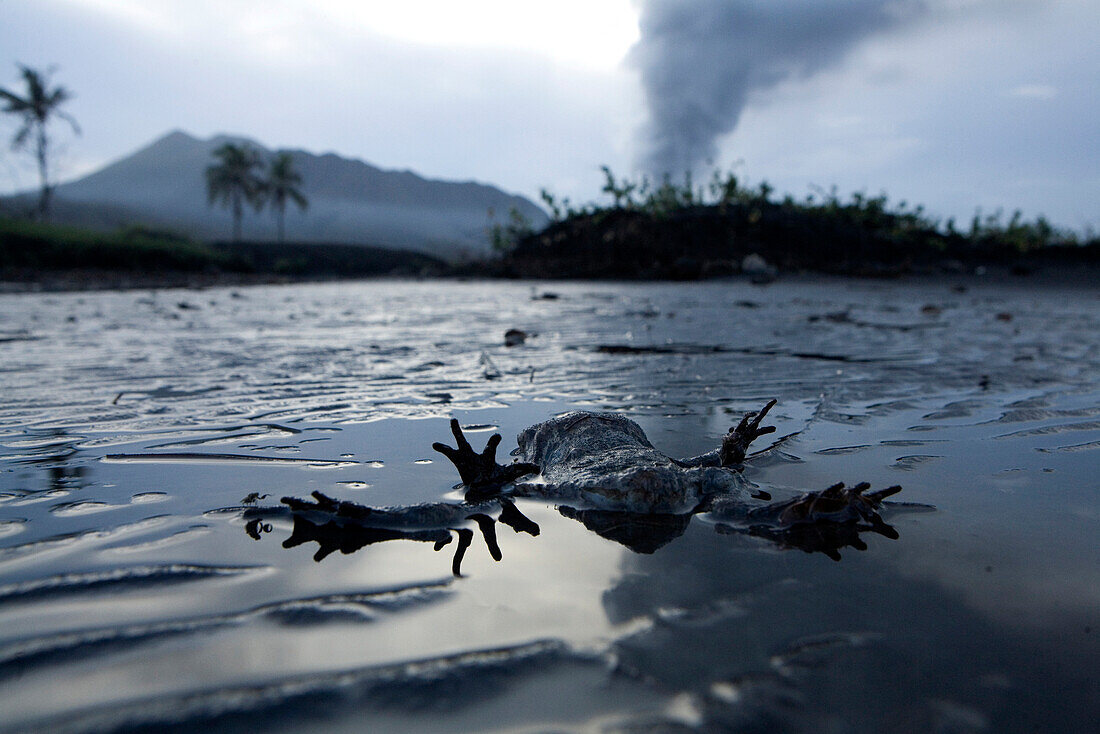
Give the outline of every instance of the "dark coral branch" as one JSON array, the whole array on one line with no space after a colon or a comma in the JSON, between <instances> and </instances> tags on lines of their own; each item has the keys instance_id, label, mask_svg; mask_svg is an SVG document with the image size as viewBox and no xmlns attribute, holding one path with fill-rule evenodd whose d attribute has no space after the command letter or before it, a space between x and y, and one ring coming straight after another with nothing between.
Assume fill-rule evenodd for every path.
<instances>
[{"instance_id":1,"label":"dark coral branch","mask_svg":"<svg viewBox=\"0 0 1100 734\"><path fill-rule=\"evenodd\" d=\"M750 444L758 437L772 433L777 429L773 426L760 427L761 422L778 400L772 399L760 410L747 413L736 427L732 427L723 440L719 453L721 466L737 466L743 463Z\"/></svg>"},{"instance_id":2,"label":"dark coral branch","mask_svg":"<svg viewBox=\"0 0 1100 734\"><path fill-rule=\"evenodd\" d=\"M432 444L432 448L447 457L455 466L458 471L463 484L470 490L486 491L498 489L526 475L537 474L540 470L537 465L523 462L517 462L507 465L501 465L496 463L496 450L501 440L500 434L493 434L489 439L484 450L480 454L475 452L463 434L460 424L456 419L452 419L450 425L457 444L457 449L438 442Z\"/></svg>"},{"instance_id":3,"label":"dark coral branch","mask_svg":"<svg viewBox=\"0 0 1100 734\"><path fill-rule=\"evenodd\" d=\"M772 504L751 510L749 518L769 518L781 526L787 527L800 524L824 521L835 522L847 522L860 521L874 524L882 522L878 511L882 505L882 500L901 491L901 486L894 486L864 494L870 487L869 483L864 482L847 489L843 483L838 483L818 492L810 492L792 500Z\"/></svg>"}]
</instances>

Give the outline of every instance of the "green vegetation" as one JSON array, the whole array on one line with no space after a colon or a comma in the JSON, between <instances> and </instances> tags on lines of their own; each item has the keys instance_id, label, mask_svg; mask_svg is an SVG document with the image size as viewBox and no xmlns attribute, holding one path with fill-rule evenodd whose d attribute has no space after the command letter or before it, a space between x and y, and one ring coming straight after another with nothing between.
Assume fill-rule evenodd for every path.
<instances>
[{"instance_id":1,"label":"green vegetation","mask_svg":"<svg viewBox=\"0 0 1100 734\"><path fill-rule=\"evenodd\" d=\"M111 233L102 233L76 228L0 217L0 278L23 278L50 271L119 271L145 275L177 273L200 273L212 275L227 273L261 276L299 277L343 277L393 275L414 275L443 272L447 267L442 261L423 254L373 247L333 244L251 243L198 243L169 231L137 226Z\"/></svg>"},{"instance_id":2,"label":"green vegetation","mask_svg":"<svg viewBox=\"0 0 1100 734\"><path fill-rule=\"evenodd\" d=\"M778 269L877 275L953 270L999 263L1023 272L1039 261L1100 264L1100 242L1093 236L1086 242L1040 217L1027 222L1018 211L1005 220L1002 212L975 215L967 232L928 216L922 208L858 192L843 200L833 188L796 200L788 195L778 200L767 181L747 188L733 172L716 171L705 184L697 184L687 172L681 181L619 178L605 165L602 191L611 203L576 206L544 189L539 194L551 213L551 223L539 233L516 206L499 222L490 210L488 235L498 262L469 262L457 271L434 258L413 253L357 246L285 244L285 215L288 201L303 211L309 206L291 152L281 151L268 161L250 144L227 142L213 151L214 162L205 169L208 200L231 210L233 243L201 244L167 231L134 226L111 234L48 225L53 187L50 178L51 122L62 118L79 134L75 120L59 108L72 97L66 87L50 85L51 69L44 72L18 64L25 93L0 88L1 111L21 120L11 144L14 150L31 149L37 163L41 189L37 206L38 223L0 218L0 276L48 270L103 270L141 272L244 273L302 277L322 277L455 272L563 277L694 278L737 273L750 254L762 257L769 272ZM270 204L277 224L277 243L240 243L245 206L258 212Z\"/></svg>"},{"instance_id":3,"label":"green vegetation","mask_svg":"<svg viewBox=\"0 0 1100 734\"><path fill-rule=\"evenodd\" d=\"M251 146L246 144L224 143L212 153L218 162L209 166L206 171L206 177L208 200L211 205L218 203L230 209L233 219L233 241L240 241L244 204L249 204L258 212L262 207L264 199L263 182L258 172L262 165L260 154Z\"/></svg>"},{"instance_id":4,"label":"green vegetation","mask_svg":"<svg viewBox=\"0 0 1100 734\"><path fill-rule=\"evenodd\" d=\"M1022 269L1037 259L1097 262L1100 242L1082 242L1075 233L1056 228L1042 217L1026 222L1018 211L1005 221L1002 213L975 216L968 232L960 232L952 220L942 223L903 201L893 205L885 195L871 196L858 192L843 200L835 190L815 192L802 200L775 197L773 187L765 181L753 187L744 186L733 173L716 171L706 185L697 185L688 173L681 182L619 179L605 166L603 191L611 200L609 205L588 204L578 208L544 190L541 195L553 219L544 231L521 237L502 263L506 273L567 277L698 277L736 273L744 257L754 252L783 270L808 270L852 274L885 275L911 271L933 272L987 264L1001 264Z\"/></svg>"},{"instance_id":5,"label":"green vegetation","mask_svg":"<svg viewBox=\"0 0 1100 734\"><path fill-rule=\"evenodd\" d=\"M241 241L241 222L245 205L249 205L258 212L270 203L276 218L278 243L284 242L284 226L287 203L292 202L302 210L308 208L308 201L299 188L303 178L294 168L291 153L281 150L267 164L265 173L260 174L265 162L259 152L248 144L224 143L212 153L217 162L206 168L206 180L209 204L218 203L230 209L233 217L233 242Z\"/></svg>"},{"instance_id":6,"label":"green vegetation","mask_svg":"<svg viewBox=\"0 0 1100 734\"><path fill-rule=\"evenodd\" d=\"M287 200L294 202L302 211L308 207L308 201L299 189L302 179L301 175L294 168L291 153L281 150L269 163L266 178L261 181L261 191L265 200L270 203L275 214L277 225L277 239L281 244L284 240L284 223Z\"/></svg>"},{"instance_id":7,"label":"green vegetation","mask_svg":"<svg viewBox=\"0 0 1100 734\"><path fill-rule=\"evenodd\" d=\"M71 98L71 93L62 86L50 87L49 78L53 70L42 72L17 63L26 92L22 95L0 87L0 98L6 103L1 112L21 117L21 123L12 140L11 147L17 151L24 149L33 142L33 152L37 165L40 182L40 194L38 206L38 216L43 221L48 221L53 186L50 180L50 141L48 127L53 118L60 118L69 123L75 132L79 134L79 127L74 118L59 109L62 104Z\"/></svg>"},{"instance_id":8,"label":"green vegetation","mask_svg":"<svg viewBox=\"0 0 1100 734\"><path fill-rule=\"evenodd\" d=\"M171 271L198 272L214 270L241 271L248 265L209 246L193 242L172 233L140 227L132 227L113 233L102 233L71 227L14 219L0 218L0 271L7 272L16 269L43 270L92 269L135 271Z\"/></svg>"},{"instance_id":9,"label":"green vegetation","mask_svg":"<svg viewBox=\"0 0 1100 734\"><path fill-rule=\"evenodd\" d=\"M517 207L513 206L509 209L508 218L504 223L496 221L494 209L489 209L488 216L490 221L489 232L490 245L493 251L502 254L510 252L525 238L531 236L534 232L531 222Z\"/></svg>"}]
</instances>

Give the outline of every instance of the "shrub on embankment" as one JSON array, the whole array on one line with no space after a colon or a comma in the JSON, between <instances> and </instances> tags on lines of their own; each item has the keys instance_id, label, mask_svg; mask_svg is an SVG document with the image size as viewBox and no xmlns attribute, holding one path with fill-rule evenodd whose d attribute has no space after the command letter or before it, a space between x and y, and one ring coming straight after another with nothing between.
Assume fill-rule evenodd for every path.
<instances>
[{"instance_id":1,"label":"shrub on embankment","mask_svg":"<svg viewBox=\"0 0 1100 734\"><path fill-rule=\"evenodd\" d=\"M689 177L681 186L666 179L660 186L618 180L605 168L607 182L603 190L614 198L612 206L589 205L576 209L544 192L543 197L555 218L543 231L520 233L506 250L498 267L508 274L531 277L696 278L734 274L747 256L754 253L781 270L863 275L891 275L909 272L939 272L993 265L1021 271L1041 265L1100 264L1100 240L1081 242L1075 233L1055 228L1042 217L1026 222L1018 212L1005 221L1000 214L976 215L965 233L950 219L945 224L926 215L922 207L910 208L903 202L891 206L886 196L871 197L858 193L843 201L833 192L798 201L789 196L777 201L766 183L751 189L741 186L734 175L715 176L706 187L694 187Z\"/></svg>"}]
</instances>

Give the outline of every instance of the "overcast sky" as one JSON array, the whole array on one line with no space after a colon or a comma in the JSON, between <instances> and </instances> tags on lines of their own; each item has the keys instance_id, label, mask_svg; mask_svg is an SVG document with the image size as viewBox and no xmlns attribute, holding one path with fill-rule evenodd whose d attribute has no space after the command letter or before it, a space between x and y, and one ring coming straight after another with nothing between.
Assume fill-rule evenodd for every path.
<instances>
[{"instance_id":1,"label":"overcast sky","mask_svg":"<svg viewBox=\"0 0 1100 734\"><path fill-rule=\"evenodd\" d=\"M506 0L0 0L0 86L17 85L16 62L57 69L53 78L76 94L67 108L81 123L83 136L67 135L58 163L63 179L86 173L176 128L204 137L223 132L251 136L265 145L339 154L439 178L485 181L536 199L540 186L582 202L599 197L602 163L622 173L733 165L740 176L803 197L816 187L887 194L967 222L977 207L1044 213L1063 227L1100 227L1100 42L1100 2L1091 0ZM0 153L0 192L35 186L34 170L5 146ZM0 119L0 132L9 138L15 121Z\"/></svg>"}]
</instances>

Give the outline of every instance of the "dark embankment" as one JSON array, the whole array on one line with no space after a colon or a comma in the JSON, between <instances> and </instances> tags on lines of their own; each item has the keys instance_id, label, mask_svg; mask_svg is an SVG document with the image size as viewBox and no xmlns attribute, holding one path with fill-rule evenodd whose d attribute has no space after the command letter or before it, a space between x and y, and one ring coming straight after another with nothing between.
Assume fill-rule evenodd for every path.
<instances>
[{"instance_id":1,"label":"dark embankment","mask_svg":"<svg viewBox=\"0 0 1100 734\"><path fill-rule=\"evenodd\" d=\"M167 231L136 227L110 233L10 219L0 219L0 281L30 283L59 288L136 287L226 282L266 282L293 279L312 279L426 275L442 272L447 265L441 260L419 253L358 245L281 243L199 243Z\"/></svg>"},{"instance_id":2,"label":"dark embankment","mask_svg":"<svg viewBox=\"0 0 1100 734\"><path fill-rule=\"evenodd\" d=\"M1086 265L1100 266L1100 243L1047 245L1023 250L994 238L977 238L925 228L878 229L840 218L793 212L779 203L757 207L731 206L724 211L714 206L697 206L660 217L641 211L618 209L580 215L554 224L543 231L520 240L502 264L507 273L524 277L590 278L666 278L689 279L737 274L745 257L755 252L781 271L809 271L850 275L879 276L971 270L979 266L1000 266L1022 274L1042 267Z\"/></svg>"},{"instance_id":3,"label":"dark embankment","mask_svg":"<svg viewBox=\"0 0 1100 734\"><path fill-rule=\"evenodd\" d=\"M705 190L668 183L650 191L629 182L619 184L607 170L608 183L603 190L616 196L616 206L562 211L546 193L557 220L537 233L518 233L500 265L506 275L522 277L591 278L659 278L692 279L737 274L750 253L762 257L770 269L864 276L890 276L911 273L965 272L983 265L1023 274L1044 268L1100 267L1100 240L1080 241L1076 234L1055 228L1042 218L1025 222L1018 212L1005 222L999 214L975 217L967 232L960 231L950 219L945 225L925 215L922 208L907 208L904 203L891 207L885 198L854 194L848 202L831 194L818 198L772 200L769 186L745 190L733 176L712 182L710 198Z\"/></svg>"},{"instance_id":4,"label":"dark embankment","mask_svg":"<svg viewBox=\"0 0 1100 734\"><path fill-rule=\"evenodd\" d=\"M249 242L227 243L223 242L210 245L214 251L226 257L246 263L252 272L292 276L323 277L417 276L440 274L446 270L447 264L440 259L418 252L349 244L332 244Z\"/></svg>"}]
</instances>

